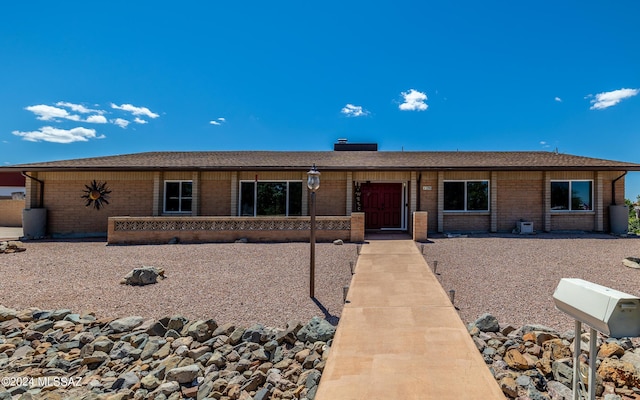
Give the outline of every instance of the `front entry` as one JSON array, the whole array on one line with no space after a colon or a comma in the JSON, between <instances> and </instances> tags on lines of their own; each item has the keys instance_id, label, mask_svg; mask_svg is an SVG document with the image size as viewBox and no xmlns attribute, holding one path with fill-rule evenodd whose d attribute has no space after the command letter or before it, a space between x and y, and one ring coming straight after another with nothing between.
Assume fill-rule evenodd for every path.
<instances>
[{"instance_id":1,"label":"front entry","mask_svg":"<svg viewBox=\"0 0 640 400\"><path fill-rule=\"evenodd\" d=\"M365 216L365 229L402 228L402 183L363 183L361 186L362 206Z\"/></svg>"}]
</instances>

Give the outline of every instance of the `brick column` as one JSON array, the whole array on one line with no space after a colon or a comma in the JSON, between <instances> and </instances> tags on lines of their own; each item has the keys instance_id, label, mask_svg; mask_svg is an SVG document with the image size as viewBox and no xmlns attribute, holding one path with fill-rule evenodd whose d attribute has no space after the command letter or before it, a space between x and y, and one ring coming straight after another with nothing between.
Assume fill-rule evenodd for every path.
<instances>
[{"instance_id":1,"label":"brick column","mask_svg":"<svg viewBox=\"0 0 640 400\"><path fill-rule=\"evenodd\" d=\"M365 235L365 220L363 212L353 212L351 215L351 233L350 242L363 242Z\"/></svg>"},{"instance_id":2,"label":"brick column","mask_svg":"<svg viewBox=\"0 0 640 400\"><path fill-rule=\"evenodd\" d=\"M603 191L604 185L602 172L598 171L595 174L595 195L593 201L595 208L595 231L601 232L604 231L604 202Z\"/></svg>"},{"instance_id":3,"label":"brick column","mask_svg":"<svg viewBox=\"0 0 640 400\"><path fill-rule=\"evenodd\" d=\"M413 212L413 240L418 242L427 241L428 217L428 212L424 211Z\"/></svg>"}]
</instances>

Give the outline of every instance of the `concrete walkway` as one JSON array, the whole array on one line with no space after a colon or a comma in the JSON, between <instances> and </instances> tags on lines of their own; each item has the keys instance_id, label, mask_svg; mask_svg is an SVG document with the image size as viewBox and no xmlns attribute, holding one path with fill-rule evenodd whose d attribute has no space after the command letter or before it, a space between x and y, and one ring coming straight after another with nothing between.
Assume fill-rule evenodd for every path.
<instances>
[{"instance_id":1,"label":"concrete walkway","mask_svg":"<svg viewBox=\"0 0 640 400\"><path fill-rule=\"evenodd\" d=\"M369 240L362 248L345 305L315 400L416 399L506 399L500 389L443 289L412 240Z\"/></svg>"}]
</instances>

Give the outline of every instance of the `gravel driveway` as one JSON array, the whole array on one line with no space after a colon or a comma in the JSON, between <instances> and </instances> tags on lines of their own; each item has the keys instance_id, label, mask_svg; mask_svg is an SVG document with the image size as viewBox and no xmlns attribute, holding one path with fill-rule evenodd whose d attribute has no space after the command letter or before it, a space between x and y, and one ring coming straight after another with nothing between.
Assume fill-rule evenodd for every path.
<instances>
[{"instance_id":1,"label":"gravel driveway","mask_svg":"<svg viewBox=\"0 0 640 400\"><path fill-rule=\"evenodd\" d=\"M288 320L306 322L316 315L336 320L340 315L343 303L343 286L350 283L351 277L349 261L357 261L356 244L335 245L330 243L317 243L316 248L316 278L315 293L318 304L309 298L309 244L302 243L270 244L194 244L131 246L107 246L103 241L30 241L22 244L28 251L11 254L0 254L0 304L18 310L30 307L45 309L67 308L79 313L93 312L99 317L122 317L134 315L157 318L181 314L190 319L214 319L220 323L233 323L247 326L256 322L275 327L285 327ZM121 279L134 267L153 266L164 269L167 279L153 285L134 287L120 284Z\"/></svg>"},{"instance_id":2,"label":"gravel driveway","mask_svg":"<svg viewBox=\"0 0 640 400\"><path fill-rule=\"evenodd\" d=\"M459 309L460 316L465 323L471 322L486 311L496 316L501 323L509 323L517 327L530 323L542 324L563 331L573 329L574 321L555 309L552 296L560 278L580 278L640 297L640 270L624 267L621 260L626 257L640 257L640 238L623 238L602 234L563 235L559 234L539 234L529 236L511 235L471 235L467 237L445 238L435 238L424 246L425 259L432 268L432 260L438 260L437 273L445 291L455 290L455 304Z\"/></svg>"}]
</instances>

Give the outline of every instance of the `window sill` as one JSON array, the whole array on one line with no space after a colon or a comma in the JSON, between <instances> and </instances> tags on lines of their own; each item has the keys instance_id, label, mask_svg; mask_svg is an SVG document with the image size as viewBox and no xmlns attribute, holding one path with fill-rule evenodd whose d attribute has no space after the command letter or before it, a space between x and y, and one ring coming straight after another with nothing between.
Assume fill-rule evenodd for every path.
<instances>
[{"instance_id":1,"label":"window sill","mask_svg":"<svg viewBox=\"0 0 640 400\"><path fill-rule=\"evenodd\" d=\"M590 215L595 214L595 211L593 210L550 210L551 214L560 215Z\"/></svg>"}]
</instances>

